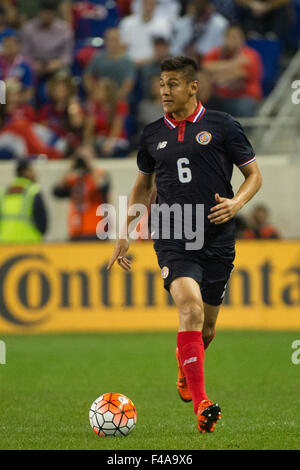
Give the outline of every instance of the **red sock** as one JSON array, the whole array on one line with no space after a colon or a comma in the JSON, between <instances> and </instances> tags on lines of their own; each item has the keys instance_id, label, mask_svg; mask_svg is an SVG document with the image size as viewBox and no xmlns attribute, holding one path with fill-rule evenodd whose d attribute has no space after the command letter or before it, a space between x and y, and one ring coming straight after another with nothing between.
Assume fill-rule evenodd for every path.
<instances>
[{"instance_id":1,"label":"red sock","mask_svg":"<svg viewBox=\"0 0 300 470\"><path fill-rule=\"evenodd\" d=\"M204 349L206 350L213 339L214 339L215 335L215 328L213 334L208 341L204 342Z\"/></svg>"},{"instance_id":2,"label":"red sock","mask_svg":"<svg viewBox=\"0 0 300 470\"><path fill-rule=\"evenodd\" d=\"M179 332L177 336L177 344L179 351L179 355L181 363L188 386L192 396L195 414L197 414L198 405L203 400L208 399L205 391L204 374L204 347L202 337L202 333L197 331L187 331L183 332Z\"/></svg>"}]
</instances>

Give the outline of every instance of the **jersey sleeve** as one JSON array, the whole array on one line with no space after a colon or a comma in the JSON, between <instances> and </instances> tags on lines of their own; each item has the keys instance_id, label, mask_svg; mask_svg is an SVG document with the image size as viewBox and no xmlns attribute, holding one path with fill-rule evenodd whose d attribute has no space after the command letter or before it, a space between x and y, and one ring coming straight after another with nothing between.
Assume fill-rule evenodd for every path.
<instances>
[{"instance_id":1,"label":"jersey sleeve","mask_svg":"<svg viewBox=\"0 0 300 470\"><path fill-rule=\"evenodd\" d=\"M145 174L153 174L155 170L155 161L150 154L146 147L146 138L145 131L144 131L141 136L138 149L137 160L137 165L139 169L139 171Z\"/></svg>"},{"instance_id":2,"label":"jersey sleeve","mask_svg":"<svg viewBox=\"0 0 300 470\"><path fill-rule=\"evenodd\" d=\"M242 127L239 122L235 120L232 116L228 115L225 122L225 145L226 151L228 156L234 164L240 168L246 165L251 163L256 160L255 153Z\"/></svg>"}]
</instances>

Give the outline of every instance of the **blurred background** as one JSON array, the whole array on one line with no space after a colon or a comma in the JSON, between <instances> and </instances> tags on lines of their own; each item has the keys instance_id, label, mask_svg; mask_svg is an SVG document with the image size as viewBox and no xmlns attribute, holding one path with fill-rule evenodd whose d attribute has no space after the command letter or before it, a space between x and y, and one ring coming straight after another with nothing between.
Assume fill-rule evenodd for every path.
<instances>
[{"instance_id":1,"label":"blurred background","mask_svg":"<svg viewBox=\"0 0 300 470\"><path fill-rule=\"evenodd\" d=\"M0 449L299 449L300 216L300 0L0 0L0 400L1 406ZM236 217L237 256L218 320L216 338L210 346L205 361L207 394L222 405L223 418L215 433L203 441L196 430L191 406L180 403L175 385L177 373L175 353L178 319L176 310L162 284L161 275L151 241L139 240L130 245L133 270L127 274L117 266L110 272L106 271L113 249L113 242L96 239L105 230L96 211L99 204L114 203L118 224L119 196L128 196L137 175L136 154L142 127L163 116L159 95L160 60L176 54L192 55L199 63L200 98L205 107L229 112L241 122L255 149L263 177L263 188ZM138 427L127 439L101 440L90 429L87 410L98 395L115 390L131 398L138 409ZM236 168L233 175L233 186L236 191L244 178Z\"/></svg>"},{"instance_id":2,"label":"blurred background","mask_svg":"<svg viewBox=\"0 0 300 470\"><path fill-rule=\"evenodd\" d=\"M0 5L0 78L1 82L0 135L0 332L135 329L175 329L178 322L171 301L163 290L158 267L150 242L140 240L131 246L136 269L130 274L122 274L117 268L109 275L105 269L113 248L112 243L96 240L96 228L101 219L95 212L100 203L114 203L118 210L118 197L129 193L137 174L136 152L142 127L162 116L159 92L160 61L172 55L190 55L199 63L200 99L207 108L229 112L242 123L256 152L264 181L262 190L240 213L236 220L237 253L236 269L228 287L220 328L300 329L300 186L298 182L300 173L300 0L115 0L72 1L68 0L1 0ZM240 172L234 170L233 186L236 190L243 180ZM112 326L111 313L117 321Z\"/></svg>"}]
</instances>

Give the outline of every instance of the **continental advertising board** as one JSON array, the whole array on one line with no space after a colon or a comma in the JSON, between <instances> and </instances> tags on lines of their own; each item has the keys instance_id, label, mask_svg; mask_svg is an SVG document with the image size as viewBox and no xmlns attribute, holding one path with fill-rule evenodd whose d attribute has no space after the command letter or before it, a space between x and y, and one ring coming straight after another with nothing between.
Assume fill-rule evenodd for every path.
<instances>
[{"instance_id":1,"label":"continental advertising board","mask_svg":"<svg viewBox=\"0 0 300 470\"><path fill-rule=\"evenodd\" d=\"M116 265L110 273L106 268L113 249L113 243L99 242L93 243L47 244L31 246L0 246L0 333L21 333L75 331L94 331L175 330L178 324L177 311L164 287L151 242L137 242L132 244L130 251L134 267L129 274ZM218 318L218 329L275 329L300 330L300 242L264 241L244 241L238 243L234 271L228 284L223 306Z\"/></svg>"}]
</instances>

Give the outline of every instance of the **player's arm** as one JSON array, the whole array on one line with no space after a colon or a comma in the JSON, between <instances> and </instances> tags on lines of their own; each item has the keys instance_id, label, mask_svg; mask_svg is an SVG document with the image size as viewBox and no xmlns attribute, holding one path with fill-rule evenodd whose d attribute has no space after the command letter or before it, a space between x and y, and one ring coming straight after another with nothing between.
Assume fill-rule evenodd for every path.
<instances>
[{"instance_id":1,"label":"player's arm","mask_svg":"<svg viewBox=\"0 0 300 470\"><path fill-rule=\"evenodd\" d=\"M142 204L146 207L148 207L150 203L152 194L154 189L154 174L146 174L139 172L134 186L131 192L129 202L129 207L135 204ZM122 238L119 238L116 243L112 257L108 265L107 269L110 270L114 264L117 259L119 264L124 270L129 271L131 268L131 263L129 259L125 257L125 255L129 248L128 229L129 226L134 219L136 219L136 215L132 216L127 214L126 232L122 234Z\"/></svg>"},{"instance_id":2,"label":"player's arm","mask_svg":"<svg viewBox=\"0 0 300 470\"><path fill-rule=\"evenodd\" d=\"M254 161L249 164L240 168L239 168L245 179L244 181L235 195L232 199L224 198L217 194L214 196L218 204L210 209L211 213L208 217L211 223L220 224L227 222L234 217L239 210L258 192L262 184L262 177L256 161Z\"/></svg>"}]
</instances>

